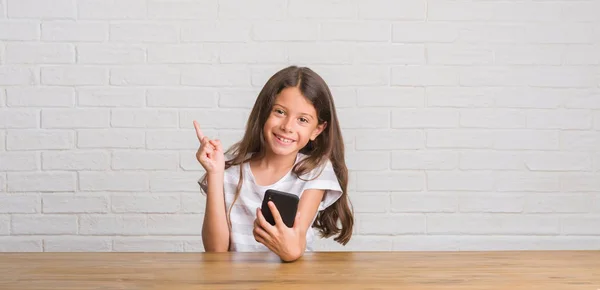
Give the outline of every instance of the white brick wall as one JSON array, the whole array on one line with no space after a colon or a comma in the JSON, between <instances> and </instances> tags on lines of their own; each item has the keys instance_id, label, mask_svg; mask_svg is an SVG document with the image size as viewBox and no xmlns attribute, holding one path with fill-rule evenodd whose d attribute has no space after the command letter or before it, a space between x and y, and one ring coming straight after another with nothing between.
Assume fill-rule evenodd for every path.
<instances>
[{"instance_id":1,"label":"white brick wall","mask_svg":"<svg viewBox=\"0 0 600 290\"><path fill-rule=\"evenodd\" d=\"M199 120L206 135L221 139L227 147L242 137L247 116L264 82L276 71L290 64L306 65L317 71L328 82L334 95L347 151L346 159L350 172L350 196L356 212L355 236L345 248L328 239L317 241L318 250L485 250L600 249L600 21L598 0L567 1L375 0L336 1L264 0L242 3L232 0L173 1L152 0L0 0L0 251L202 251L201 232L205 202L196 183L203 171L194 156L198 145L191 120Z\"/></svg>"}]
</instances>

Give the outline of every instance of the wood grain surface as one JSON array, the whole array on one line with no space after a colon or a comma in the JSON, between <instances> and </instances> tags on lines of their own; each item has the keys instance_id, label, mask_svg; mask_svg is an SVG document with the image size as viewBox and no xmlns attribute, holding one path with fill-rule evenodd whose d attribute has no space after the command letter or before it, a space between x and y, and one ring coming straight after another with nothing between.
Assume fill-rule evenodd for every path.
<instances>
[{"instance_id":1,"label":"wood grain surface","mask_svg":"<svg viewBox=\"0 0 600 290\"><path fill-rule=\"evenodd\" d=\"M0 253L0 289L176 289L344 289L483 289L573 289L600 290L600 251L499 251L495 252L324 252L308 253L298 261L291 263L282 263L273 253Z\"/></svg>"}]
</instances>

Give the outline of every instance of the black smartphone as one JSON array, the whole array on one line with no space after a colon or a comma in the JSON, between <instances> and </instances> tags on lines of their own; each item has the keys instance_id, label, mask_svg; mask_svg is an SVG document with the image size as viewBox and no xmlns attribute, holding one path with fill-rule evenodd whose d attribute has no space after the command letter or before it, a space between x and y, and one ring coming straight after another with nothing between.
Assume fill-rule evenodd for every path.
<instances>
[{"instance_id":1,"label":"black smartphone","mask_svg":"<svg viewBox=\"0 0 600 290\"><path fill-rule=\"evenodd\" d=\"M268 222L272 225L276 225L271 211L268 205L268 201L273 201L273 202L280 214L285 225L290 228L293 227L298 207L299 201L299 197L293 194L276 190L270 189L266 191L262 202L261 211L267 222Z\"/></svg>"}]
</instances>

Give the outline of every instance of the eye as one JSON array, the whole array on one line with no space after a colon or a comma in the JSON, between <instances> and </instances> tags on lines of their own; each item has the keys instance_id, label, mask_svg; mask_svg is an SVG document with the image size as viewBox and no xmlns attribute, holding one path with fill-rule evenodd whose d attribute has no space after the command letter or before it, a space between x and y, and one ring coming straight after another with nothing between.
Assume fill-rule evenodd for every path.
<instances>
[{"instance_id":1,"label":"eye","mask_svg":"<svg viewBox=\"0 0 600 290\"><path fill-rule=\"evenodd\" d=\"M303 117L299 118L300 121L304 123L308 123L308 119L307 119Z\"/></svg>"},{"instance_id":2,"label":"eye","mask_svg":"<svg viewBox=\"0 0 600 290\"><path fill-rule=\"evenodd\" d=\"M274 113L275 111L276 113L282 115L286 113L281 109L274 109Z\"/></svg>"}]
</instances>

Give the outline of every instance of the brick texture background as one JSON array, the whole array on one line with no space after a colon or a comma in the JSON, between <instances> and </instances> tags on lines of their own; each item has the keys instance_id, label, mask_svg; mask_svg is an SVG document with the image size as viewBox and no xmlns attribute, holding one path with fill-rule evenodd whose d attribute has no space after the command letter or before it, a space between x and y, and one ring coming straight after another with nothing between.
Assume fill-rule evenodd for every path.
<instances>
[{"instance_id":1,"label":"brick texture background","mask_svg":"<svg viewBox=\"0 0 600 290\"><path fill-rule=\"evenodd\" d=\"M346 248L330 240L318 241L318 250L435 250L600 249L600 7L600 0L529 0L477 1L465 0L360 0L338 1L265 0L249 1L221 0L0 0L0 251L202 251L201 230L205 202L195 182L203 173L193 154L198 144L191 121L197 118L209 137L220 138L228 146L240 137L255 96L270 75L290 64L307 65L323 76L333 90L347 149L347 163L350 169L350 194L356 213L355 236Z\"/></svg>"}]
</instances>

